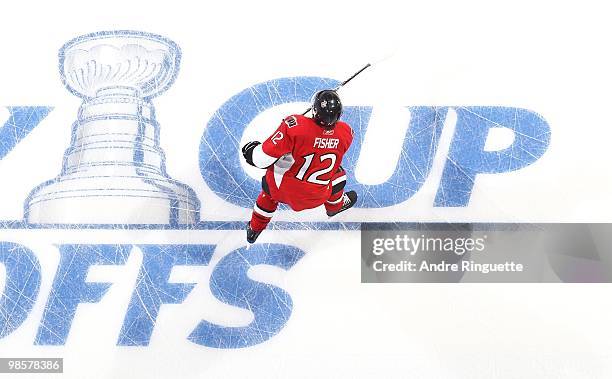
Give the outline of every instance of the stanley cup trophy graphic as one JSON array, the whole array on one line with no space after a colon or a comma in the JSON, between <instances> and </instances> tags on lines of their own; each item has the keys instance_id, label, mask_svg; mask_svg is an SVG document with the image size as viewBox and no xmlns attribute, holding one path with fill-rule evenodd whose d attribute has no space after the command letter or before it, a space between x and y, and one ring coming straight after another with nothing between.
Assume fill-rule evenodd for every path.
<instances>
[{"instance_id":1,"label":"stanley cup trophy graphic","mask_svg":"<svg viewBox=\"0 0 612 379\"><path fill-rule=\"evenodd\" d=\"M174 42L160 36L135 31L116 31L95 33L79 37L65 44L59 54L61 77L67 89L84 100L78 112L78 120L73 124L71 143L65 153L61 172L57 177L38 186L32 191L25 204L25 220L32 224L147 224L170 225L193 224L199 221L199 200L191 188L170 178L165 169L165 156L159 144L159 127L151 99L162 93L171 86L179 69L180 49Z\"/></svg>"}]
</instances>

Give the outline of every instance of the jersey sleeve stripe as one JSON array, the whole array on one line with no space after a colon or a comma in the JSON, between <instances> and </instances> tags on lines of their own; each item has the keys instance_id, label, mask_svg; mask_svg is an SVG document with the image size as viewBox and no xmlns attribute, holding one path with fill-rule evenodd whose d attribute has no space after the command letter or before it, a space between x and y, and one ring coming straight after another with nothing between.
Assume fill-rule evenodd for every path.
<instances>
[{"instance_id":1,"label":"jersey sleeve stripe","mask_svg":"<svg viewBox=\"0 0 612 379\"><path fill-rule=\"evenodd\" d=\"M262 168L266 168L275 163L278 158L273 157L267 154L263 150L262 145L258 145L253 151L253 157L252 155L253 162L257 167Z\"/></svg>"}]
</instances>

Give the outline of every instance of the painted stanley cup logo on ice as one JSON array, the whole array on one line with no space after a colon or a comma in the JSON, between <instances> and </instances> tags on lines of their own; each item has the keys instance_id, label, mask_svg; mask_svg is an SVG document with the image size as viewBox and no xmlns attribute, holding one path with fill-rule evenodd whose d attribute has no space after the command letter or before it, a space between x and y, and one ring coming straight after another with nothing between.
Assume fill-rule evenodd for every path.
<instances>
[{"instance_id":1,"label":"painted stanley cup logo on ice","mask_svg":"<svg viewBox=\"0 0 612 379\"><path fill-rule=\"evenodd\" d=\"M131 31L115 31L95 33L75 38L64 45L59 52L60 74L66 88L83 99L76 122L72 125L72 137L70 145L64 156L63 166L59 176L40 185L32 191L25 204L25 218L28 223L77 224L191 224L199 221L199 200L191 188L170 178L165 169L165 157L159 143L159 128L151 99L167 90L172 84L179 70L180 49L174 42L157 35Z\"/></svg>"}]
</instances>

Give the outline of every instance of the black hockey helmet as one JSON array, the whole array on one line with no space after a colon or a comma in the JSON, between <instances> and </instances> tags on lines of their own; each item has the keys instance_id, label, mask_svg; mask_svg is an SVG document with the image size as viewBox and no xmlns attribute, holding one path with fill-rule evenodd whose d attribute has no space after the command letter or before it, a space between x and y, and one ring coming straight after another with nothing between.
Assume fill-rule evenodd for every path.
<instances>
[{"instance_id":1,"label":"black hockey helmet","mask_svg":"<svg viewBox=\"0 0 612 379\"><path fill-rule=\"evenodd\" d=\"M312 108L314 120L320 125L324 127L333 127L340 118L342 113L342 105L338 94L333 90L323 90L318 92L314 95Z\"/></svg>"}]
</instances>

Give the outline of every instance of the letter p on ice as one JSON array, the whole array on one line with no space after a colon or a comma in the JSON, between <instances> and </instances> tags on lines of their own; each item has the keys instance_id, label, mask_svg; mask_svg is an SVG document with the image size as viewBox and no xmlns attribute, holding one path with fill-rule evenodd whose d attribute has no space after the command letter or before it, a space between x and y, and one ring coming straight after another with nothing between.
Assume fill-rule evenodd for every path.
<instances>
[{"instance_id":1,"label":"letter p on ice","mask_svg":"<svg viewBox=\"0 0 612 379\"><path fill-rule=\"evenodd\" d=\"M440 184L436 196L434 205L438 207L460 207L467 206L478 174L493 174L518 170L535 162L544 154L548 147L550 140L550 128L546 121L541 116L530 110L506 107L456 107L457 120L455 133L450 148ZM514 134L514 140L511 145L503 149L495 151L485 151L485 144L491 128L509 128Z\"/></svg>"}]
</instances>

